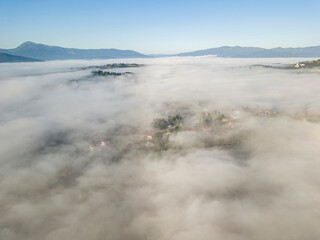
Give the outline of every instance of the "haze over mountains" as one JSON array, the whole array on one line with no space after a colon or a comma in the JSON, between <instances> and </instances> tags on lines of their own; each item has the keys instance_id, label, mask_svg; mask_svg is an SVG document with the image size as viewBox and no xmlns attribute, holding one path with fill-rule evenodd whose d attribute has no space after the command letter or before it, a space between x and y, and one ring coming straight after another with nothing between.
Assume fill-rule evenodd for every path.
<instances>
[{"instance_id":1,"label":"haze over mountains","mask_svg":"<svg viewBox=\"0 0 320 240\"><path fill-rule=\"evenodd\" d=\"M79 59L101 59L124 58L150 58L167 56L196 56L215 55L218 57L243 58L277 58L300 57L320 57L320 46L296 48L275 48L269 49L254 47L245 47L233 46L235 47L226 46L177 54L167 55L147 55L131 50L107 49L86 49L66 48L55 46L49 46L47 45L34 43L29 41L22 44L16 48L12 49L0 49L0 53L15 55L17 57L11 57L7 55L0 58L0 62L6 62L29 61L31 60L26 58L31 58L34 60L56 60ZM17 56L23 57L18 60Z\"/></svg>"}]
</instances>

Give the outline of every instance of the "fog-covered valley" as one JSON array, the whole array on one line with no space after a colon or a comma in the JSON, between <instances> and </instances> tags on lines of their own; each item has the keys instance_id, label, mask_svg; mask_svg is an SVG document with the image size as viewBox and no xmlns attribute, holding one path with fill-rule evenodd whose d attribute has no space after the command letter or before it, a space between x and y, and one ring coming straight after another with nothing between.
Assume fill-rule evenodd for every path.
<instances>
[{"instance_id":1,"label":"fog-covered valley","mask_svg":"<svg viewBox=\"0 0 320 240\"><path fill-rule=\"evenodd\" d=\"M208 57L174 57L153 59L82 60L0 64L0 239L48 240L59 239L99 240L104 239L152 239L156 240L219 239L234 240L263 239L316 239L320 237L320 193L319 156L320 130L319 69L288 69L264 68L255 65L293 64L304 59L235 59ZM111 70L121 73L134 73L115 76L94 76L90 67L115 63L136 63L142 66Z\"/></svg>"}]
</instances>

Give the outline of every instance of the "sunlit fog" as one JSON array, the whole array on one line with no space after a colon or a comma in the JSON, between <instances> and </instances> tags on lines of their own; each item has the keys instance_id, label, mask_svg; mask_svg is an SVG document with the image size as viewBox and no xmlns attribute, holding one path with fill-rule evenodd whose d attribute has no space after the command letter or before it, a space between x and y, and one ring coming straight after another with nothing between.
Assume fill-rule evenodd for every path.
<instances>
[{"instance_id":1,"label":"sunlit fog","mask_svg":"<svg viewBox=\"0 0 320 240\"><path fill-rule=\"evenodd\" d=\"M309 59L282 58L272 59L252 59L205 57L178 57L151 59L88 60L73 60L27 63L1 63L0 69L0 240L54 240L58 239L103 240L143 239L158 240L200 240L222 239L226 240L271 239L287 240L318 239L320 235L319 223L320 219L320 130L319 69L291 68L292 64ZM114 63L125 63L122 67Z\"/></svg>"}]
</instances>

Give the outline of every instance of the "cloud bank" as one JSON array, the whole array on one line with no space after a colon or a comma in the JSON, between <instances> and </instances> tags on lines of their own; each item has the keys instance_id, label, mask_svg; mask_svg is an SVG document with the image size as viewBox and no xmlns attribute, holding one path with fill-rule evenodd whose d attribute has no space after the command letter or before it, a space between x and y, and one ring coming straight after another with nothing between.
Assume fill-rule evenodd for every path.
<instances>
[{"instance_id":1,"label":"cloud bank","mask_svg":"<svg viewBox=\"0 0 320 240\"><path fill-rule=\"evenodd\" d=\"M224 239L228 240L267 239L294 240L320 238L320 199L319 154L320 131L319 70L287 70L252 67L253 64L287 63L288 59L224 59L209 57L192 57L185 58L140 59L116 60L122 62L144 63L144 67L131 69L135 74L116 77L92 77L89 70L81 67L111 63L113 61L57 61L38 63L0 64L0 214L0 239L48 240L63 239L95 240L106 239L152 239L159 240ZM154 119L178 113L185 117L185 126L191 126L201 118L202 113L216 111L237 115L236 127L219 129L211 134L205 131L181 131L170 136L170 146L164 151L152 151L139 147L140 137L150 130ZM89 152L89 143L106 136L113 138L113 147L105 151ZM241 144L234 146L217 145L217 140L226 136L233 138L241 136ZM135 129L129 134L122 134L123 128ZM264 114L265 109L276 112L271 117L268 112ZM301 59L289 59L291 64Z\"/></svg>"}]
</instances>

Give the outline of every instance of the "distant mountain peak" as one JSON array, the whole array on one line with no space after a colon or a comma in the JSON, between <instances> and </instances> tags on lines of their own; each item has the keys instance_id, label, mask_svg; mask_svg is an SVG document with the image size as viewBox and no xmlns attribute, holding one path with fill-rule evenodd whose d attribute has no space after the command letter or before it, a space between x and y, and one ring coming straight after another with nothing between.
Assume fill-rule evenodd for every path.
<instances>
[{"instance_id":1,"label":"distant mountain peak","mask_svg":"<svg viewBox=\"0 0 320 240\"><path fill-rule=\"evenodd\" d=\"M23 43L19 46L18 47L31 45L35 45L37 44L31 41L27 41Z\"/></svg>"},{"instance_id":2,"label":"distant mountain peak","mask_svg":"<svg viewBox=\"0 0 320 240\"><path fill-rule=\"evenodd\" d=\"M38 44L35 43L30 41L27 41L23 43L22 44L15 48L15 50L19 50L32 48L38 45Z\"/></svg>"}]
</instances>

